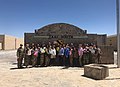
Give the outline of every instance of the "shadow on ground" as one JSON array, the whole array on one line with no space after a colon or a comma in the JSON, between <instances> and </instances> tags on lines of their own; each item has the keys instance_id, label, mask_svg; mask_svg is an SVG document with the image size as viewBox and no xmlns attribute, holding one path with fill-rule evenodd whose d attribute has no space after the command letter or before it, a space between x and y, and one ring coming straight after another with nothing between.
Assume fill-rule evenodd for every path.
<instances>
[{"instance_id":1,"label":"shadow on ground","mask_svg":"<svg viewBox=\"0 0 120 87\"><path fill-rule=\"evenodd\" d=\"M12 63L12 65L17 65L17 63Z\"/></svg>"},{"instance_id":2,"label":"shadow on ground","mask_svg":"<svg viewBox=\"0 0 120 87\"><path fill-rule=\"evenodd\" d=\"M60 69L68 69L69 67L70 66L66 66L62 68Z\"/></svg>"},{"instance_id":3,"label":"shadow on ground","mask_svg":"<svg viewBox=\"0 0 120 87\"><path fill-rule=\"evenodd\" d=\"M106 78L104 79L100 79L103 80L120 80L120 78ZM99 79L95 79L90 77L86 77L85 75L80 75L83 77L84 77L94 80L99 81Z\"/></svg>"},{"instance_id":4,"label":"shadow on ground","mask_svg":"<svg viewBox=\"0 0 120 87\"><path fill-rule=\"evenodd\" d=\"M105 78L107 79L103 79L106 80L120 80L120 78Z\"/></svg>"},{"instance_id":5,"label":"shadow on ground","mask_svg":"<svg viewBox=\"0 0 120 87\"><path fill-rule=\"evenodd\" d=\"M96 79L89 77L88 77L84 75L80 75L83 77L87 78L98 81L101 79Z\"/></svg>"},{"instance_id":6,"label":"shadow on ground","mask_svg":"<svg viewBox=\"0 0 120 87\"><path fill-rule=\"evenodd\" d=\"M20 68L14 67L16 68L10 68L10 70L22 69L26 69L24 67Z\"/></svg>"}]
</instances>

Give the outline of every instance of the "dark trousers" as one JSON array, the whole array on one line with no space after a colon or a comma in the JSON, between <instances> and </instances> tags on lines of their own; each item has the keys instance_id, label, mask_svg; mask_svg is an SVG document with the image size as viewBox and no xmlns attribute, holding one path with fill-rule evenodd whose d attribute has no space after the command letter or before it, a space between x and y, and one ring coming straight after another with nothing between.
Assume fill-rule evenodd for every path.
<instances>
[{"instance_id":1,"label":"dark trousers","mask_svg":"<svg viewBox=\"0 0 120 87\"><path fill-rule=\"evenodd\" d=\"M101 62L101 57L98 53L97 58L97 63L100 64Z\"/></svg>"},{"instance_id":2,"label":"dark trousers","mask_svg":"<svg viewBox=\"0 0 120 87\"><path fill-rule=\"evenodd\" d=\"M89 54L88 53L84 53L83 56L82 61L84 66L85 65L89 64Z\"/></svg>"},{"instance_id":3,"label":"dark trousers","mask_svg":"<svg viewBox=\"0 0 120 87\"><path fill-rule=\"evenodd\" d=\"M73 58L73 66L78 66L78 58Z\"/></svg>"},{"instance_id":4,"label":"dark trousers","mask_svg":"<svg viewBox=\"0 0 120 87\"><path fill-rule=\"evenodd\" d=\"M33 58L32 65L33 67L36 66L37 62L37 57L35 55Z\"/></svg>"},{"instance_id":5,"label":"dark trousers","mask_svg":"<svg viewBox=\"0 0 120 87\"><path fill-rule=\"evenodd\" d=\"M45 65L45 54L41 54L40 61L40 65L43 66Z\"/></svg>"},{"instance_id":6,"label":"dark trousers","mask_svg":"<svg viewBox=\"0 0 120 87\"><path fill-rule=\"evenodd\" d=\"M50 64L51 66L55 65L56 58L51 58L50 60Z\"/></svg>"},{"instance_id":7,"label":"dark trousers","mask_svg":"<svg viewBox=\"0 0 120 87\"><path fill-rule=\"evenodd\" d=\"M25 63L26 68L30 63L31 55L26 55L25 58L25 62L24 60Z\"/></svg>"},{"instance_id":8,"label":"dark trousers","mask_svg":"<svg viewBox=\"0 0 120 87\"><path fill-rule=\"evenodd\" d=\"M69 57L65 57L65 66L70 66L70 61Z\"/></svg>"},{"instance_id":9,"label":"dark trousers","mask_svg":"<svg viewBox=\"0 0 120 87\"><path fill-rule=\"evenodd\" d=\"M45 66L48 66L50 63L50 55L48 54L49 55L45 55Z\"/></svg>"},{"instance_id":10,"label":"dark trousers","mask_svg":"<svg viewBox=\"0 0 120 87\"><path fill-rule=\"evenodd\" d=\"M73 58L71 54L70 59L70 66L73 66Z\"/></svg>"},{"instance_id":11,"label":"dark trousers","mask_svg":"<svg viewBox=\"0 0 120 87\"><path fill-rule=\"evenodd\" d=\"M83 56L79 56L79 66L82 67L83 66L82 57Z\"/></svg>"},{"instance_id":12,"label":"dark trousers","mask_svg":"<svg viewBox=\"0 0 120 87\"><path fill-rule=\"evenodd\" d=\"M93 60L93 54L91 53L89 53L89 64L94 63Z\"/></svg>"},{"instance_id":13,"label":"dark trousers","mask_svg":"<svg viewBox=\"0 0 120 87\"><path fill-rule=\"evenodd\" d=\"M59 56L56 56L55 63L55 65L59 66L60 64L60 60Z\"/></svg>"},{"instance_id":14,"label":"dark trousers","mask_svg":"<svg viewBox=\"0 0 120 87\"><path fill-rule=\"evenodd\" d=\"M18 64L17 62L17 67L20 68L22 68L22 65L23 57L19 57L17 60Z\"/></svg>"},{"instance_id":15,"label":"dark trousers","mask_svg":"<svg viewBox=\"0 0 120 87\"><path fill-rule=\"evenodd\" d=\"M40 64L40 55L38 55L37 60L37 64L35 65L39 66Z\"/></svg>"},{"instance_id":16,"label":"dark trousers","mask_svg":"<svg viewBox=\"0 0 120 87\"><path fill-rule=\"evenodd\" d=\"M62 66L64 65L64 55L59 55L59 65Z\"/></svg>"}]
</instances>

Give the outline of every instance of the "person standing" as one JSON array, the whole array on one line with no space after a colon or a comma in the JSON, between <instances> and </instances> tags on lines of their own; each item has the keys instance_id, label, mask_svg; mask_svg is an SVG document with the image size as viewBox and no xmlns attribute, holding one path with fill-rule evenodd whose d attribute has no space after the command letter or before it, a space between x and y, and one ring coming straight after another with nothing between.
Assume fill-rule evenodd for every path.
<instances>
[{"instance_id":1,"label":"person standing","mask_svg":"<svg viewBox=\"0 0 120 87\"><path fill-rule=\"evenodd\" d=\"M36 47L38 48L38 52L37 63L36 65L39 66L40 64L40 53L41 55L40 47Z\"/></svg>"},{"instance_id":2,"label":"person standing","mask_svg":"<svg viewBox=\"0 0 120 87\"><path fill-rule=\"evenodd\" d=\"M43 67L45 64L45 50L46 48L44 44L43 44L41 48L40 49L40 54L41 52L40 57L40 65Z\"/></svg>"},{"instance_id":3,"label":"person standing","mask_svg":"<svg viewBox=\"0 0 120 87\"><path fill-rule=\"evenodd\" d=\"M79 64L81 68L83 64L82 60L83 56L83 50L84 52L82 45L83 44L79 44L78 54L79 56Z\"/></svg>"},{"instance_id":4,"label":"person standing","mask_svg":"<svg viewBox=\"0 0 120 87\"><path fill-rule=\"evenodd\" d=\"M27 67L30 63L31 57L31 53L32 49L28 46L30 45L26 46L25 51L25 63L26 69Z\"/></svg>"},{"instance_id":5,"label":"person standing","mask_svg":"<svg viewBox=\"0 0 120 87\"><path fill-rule=\"evenodd\" d=\"M83 59L82 57L83 61L83 65L85 65L89 64L89 53L90 55L89 47L86 45L84 48L83 55Z\"/></svg>"},{"instance_id":6,"label":"person standing","mask_svg":"<svg viewBox=\"0 0 120 87\"><path fill-rule=\"evenodd\" d=\"M78 61L79 63L78 58L79 58L78 55L79 57L78 53L78 49L75 47L74 46L73 53L73 66L78 66Z\"/></svg>"},{"instance_id":7,"label":"person standing","mask_svg":"<svg viewBox=\"0 0 120 87\"><path fill-rule=\"evenodd\" d=\"M70 65L70 57L69 59L70 53L70 49L68 44L67 44L64 51L65 59L65 66L69 67Z\"/></svg>"},{"instance_id":8,"label":"person standing","mask_svg":"<svg viewBox=\"0 0 120 87\"><path fill-rule=\"evenodd\" d=\"M100 48L97 46L96 47L96 51L95 52L98 65L99 64L100 64L102 60L101 61L101 56L102 52Z\"/></svg>"},{"instance_id":9,"label":"person standing","mask_svg":"<svg viewBox=\"0 0 120 87\"><path fill-rule=\"evenodd\" d=\"M51 55L51 56L50 59L51 57L50 62L50 66L55 65L56 54L56 50L54 46L53 45L49 51Z\"/></svg>"},{"instance_id":10,"label":"person standing","mask_svg":"<svg viewBox=\"0 0 120 87\"><path fill-rule=\"evenodd\" d=\"M60 49L58 55L59 61L59 65L62 66L64 65L64 49L62 45L60 45Z\"/></svg>"},{"instance_id":11,"label":"person standing","mask_svg":"<svg viewBox=\"0 0 120 87\"><path fill-rule=\"evenodd\" d=\"M22 68L23 66L22 67L22 63L24 56L24 49L21 47L24 45L20 44L20 46L17 50L17 66L18 68Z\"/></svg>"},{"instance_id":12,"label":"person standing","mask_svg":"<svg viewBox=\"0 0 120 87\"><path fill-rule=\"evenodd\" d=\"M93 63L95 63L95 48L94 50L93 45L90 45L89 47L90 53L91 51L90 58L89 62L90 60L90 64Z\"/></svg>"},{"instance_id":13,"label":"person standing","mask_svg":"<svg viewBox=\"0 0 120 87\"><path fill-rule=\"evenodd\" d=\"M69 54L70 60L70 65L72 68L73 64L73 52L74 54L73 50L74 52L74 47L70 47L70 54L69 52L70 56Z\"/></svg>"},{"instance_id":14,"label":"person standing","mask_svg":"<svg viewBox=\"0 0 120 87\"><path fill-rule=\"evenodd\" d=\"M48 66L50 61L50 55L49 51L50 47L48 46L46 46L45 53L45 66Z\"/></svg>"},{"instance_id":15,"label":"person standing","mask_svg":"<svg viewBox=\"0 0 120 87\"><path fill-rule=\"evenodd\" d=\"M34 67L38 64L37 63L38 51L37 46L34 51L33 58L32 67Z\"/></svg>"}]
</instances>

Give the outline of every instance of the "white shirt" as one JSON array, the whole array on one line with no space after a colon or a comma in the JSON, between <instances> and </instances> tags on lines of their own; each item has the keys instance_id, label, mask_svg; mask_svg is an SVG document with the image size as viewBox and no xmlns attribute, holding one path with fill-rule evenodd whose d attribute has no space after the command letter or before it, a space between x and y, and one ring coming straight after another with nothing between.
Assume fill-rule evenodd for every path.
<instances>
[{"instance_id":1,"label":"white shirt","mask_svg":"<svg viewBox=\"0 0 120 87\"><path fill-rule=\"evenodd\" d=\"M51 55L56 55L56 49L55 48L50 50L49 51Z\"/></svg>"},{"instance_id":2,"label":"white shirt","mask_svg":"<svg viewBox=\"0 0 120 87\"><path fill-rule=\"evenodd\" d=\"M41 53L45 53L45 48L40 48Z\"/></svg>"},{"instance_id":3,"label":"white shirt","mask_svg":"<svg viewBox=\"0 0 120 87\"><path fill-rule=\"evenodd\" d=\"M31 55L31 53L32 49L29 49L27 55Z\"/></svg>"}]
</instances>

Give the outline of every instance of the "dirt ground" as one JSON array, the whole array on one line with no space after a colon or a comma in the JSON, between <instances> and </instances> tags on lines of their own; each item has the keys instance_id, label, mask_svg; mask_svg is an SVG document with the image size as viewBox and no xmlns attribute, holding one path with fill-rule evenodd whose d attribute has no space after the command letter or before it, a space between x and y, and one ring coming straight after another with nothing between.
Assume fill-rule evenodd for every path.
<instances>
[{"instance_id":1,"label":"dirt ground","mask_svg":"<svg viewBox=\"0 0 120 87\"><path fill-rule=\"evenodd\" d=\"M114 68L117 66L113 65L107 65L110 67L109 72L109 77L108 77L103 80L96 80L82 76L84 75L84 69L82 68L76 67L72 68L72 67L67 68L61 67L45 67L31 68L17 69L16 62L16 51L0 51L0 87L120 87L120 68Z\"/></svg>"}]
</instances>

